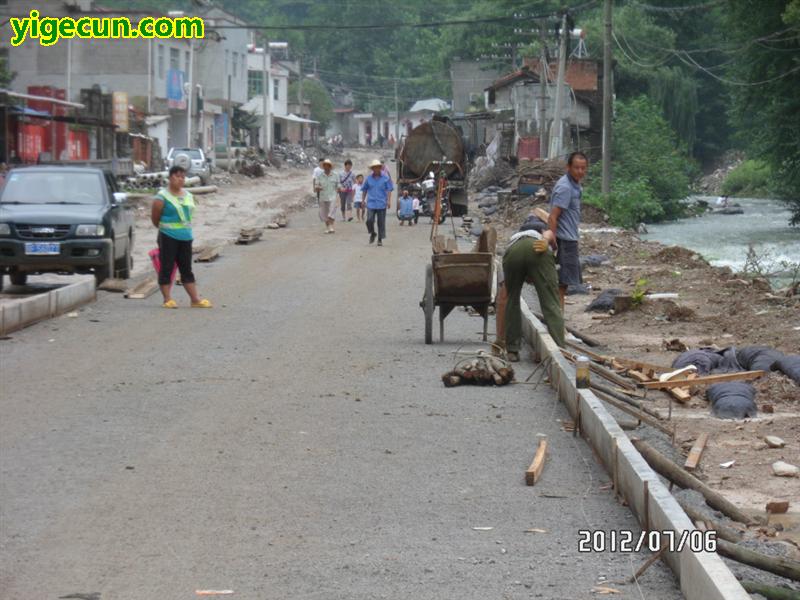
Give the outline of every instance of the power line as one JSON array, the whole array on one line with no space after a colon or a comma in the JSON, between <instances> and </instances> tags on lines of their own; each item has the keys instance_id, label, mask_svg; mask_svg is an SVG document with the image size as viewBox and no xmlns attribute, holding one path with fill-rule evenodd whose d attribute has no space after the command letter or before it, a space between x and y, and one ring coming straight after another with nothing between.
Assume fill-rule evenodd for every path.
<instances>
[{"instance_id":1,"label":"power line","mask_svg":"<svg viewBox=\"0 0 800 600\"><path fill-rule=\"evenodd\" d=\"M520 13L510 16L489 17L478 19L446 20L423 23L401 22L378 24L352 24L298 25L215 25L213 29L277 30L312 31L339 30L378 30L408 28L432 28L454 26L461 26L515 22L521 19L541 19L560 15L564 12L579 12L595 4L597 0L592 0L575 6L566 8L562 10L536 14Z\"/></svg>"},{"instance_id":2,"label":"power line","mask_svg":"<svg viewBox=\"0 0 800 600\"><path fill-rule=\"evenodd\" d=\"M645 10L653 12L676 13L688 12L707 9L717 5L723 4L726 0L712 0L700 4L680 6L663 6L651 5L639 2L635 0L630 0L631 4L639 7Z\"/></svg>"},{"instance_id":3,"label":"power line","mask_svg":"<svg viewBox=\"0 0 800 600\"><path fill-rule=\"evenodd\" d=\"M688 66L702 71L721 82L731 85L745 87L749 87L758 86L773 82L784 78L796 72L800 72L800 65L781 74L765 80L753 82L746 82L731 80L717 75L705 67L696 62L690 55L686 54L686 60L682 57L680 53L676 53L677 57Z\"/></svg>"}]
</instances>

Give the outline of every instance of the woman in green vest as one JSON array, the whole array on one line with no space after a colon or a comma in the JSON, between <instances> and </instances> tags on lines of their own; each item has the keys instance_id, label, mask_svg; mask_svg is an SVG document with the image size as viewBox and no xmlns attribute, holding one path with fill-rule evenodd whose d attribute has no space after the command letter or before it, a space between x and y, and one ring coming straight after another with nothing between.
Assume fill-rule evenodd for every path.
<instances>
[{"instance_id":1,"label":"woman in green vest","mask_svg":"<svg viewBox=\"0 0 800 600\"><path fill-rule=\"evenodd\" d=\"M157 194L151 208L151 221L159 229L158 242L160 257L160 269L158 281L163 297L163 308L178 309L178 303L171 297L172 282L171 277L173 266L177 263L183 286L190 297L192 308L212 308L210 300L200 298L197 292L194 275L192 271L192 221L195 205L191 193L183 189L186 172L181 166L172 166L169 171L168 187L160 190Z\"/></svg>"}]
</instances>

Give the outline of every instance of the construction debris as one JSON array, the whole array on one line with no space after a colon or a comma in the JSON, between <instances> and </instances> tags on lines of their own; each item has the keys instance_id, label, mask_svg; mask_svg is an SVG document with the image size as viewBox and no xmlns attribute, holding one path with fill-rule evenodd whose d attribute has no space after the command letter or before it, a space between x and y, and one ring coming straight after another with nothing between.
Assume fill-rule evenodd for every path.
<instances>
[{"instance_id":1,"label":"construction debris","mask_svg":"<svg viewBox=\"0 0 800 600\"><path fill-rule=\"evenodd\" d=\"M526 485L531 486L535 484L540 478L544 467L547 449L547 440L543 437L539 442L533 461L526 471L525 476Z\"/></svg>"},{"instance_id":2,"label":"construction debris","mask_svg":"<svg viewBox=\"0 0 800 600\"><path fill-rule=\"evenodd\" d=\"M246 245L256 241L260 239L263 233L262 229L256 228L241 228L239 236L237 240L236 239L236 244Z\"/></svg>"},{"instance_id":3,"label":"construction debris","mask_svg":"<svg viewBox=\"0 0 800 600\"><path fill-rule=\"evenodd\" d=\"M458 362L453 370L442 375L442 381L446 387L452 387L460 385L494 385L501 386L510 383L514 378L514 371L508 362L501 358L480 350L475 358L466 358Z\"/></svg>"}]
</instances>

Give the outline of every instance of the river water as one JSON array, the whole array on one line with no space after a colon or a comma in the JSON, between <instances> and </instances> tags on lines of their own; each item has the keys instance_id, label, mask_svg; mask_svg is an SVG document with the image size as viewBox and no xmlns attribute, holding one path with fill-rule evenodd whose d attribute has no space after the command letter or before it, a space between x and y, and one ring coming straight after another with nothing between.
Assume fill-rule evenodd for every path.
<instances>
[{"instance_id":1,"label":"river water","mask_svg":"<svg viewBox=\"0 0 800 600\"><path fill-rule=\"evenodd\" d=\"M786 270L780 265L780 261L800 262L800 227L790 227L788 223L790 215L787 205L777 200L765 199L731 198L731 202L740 203L745 213L741 215L730 215L708 214L698 217L683 219L667 223L648 225L649 234L641 235L642 239L654 240L667 245L678 245L694 250L715 266L728 266L735 271L741 270L745 263L749 244L752 244L757 254L766 256L772 271ZM789 282L784 276L772 281L775 286L785 285ZM713 205L717 197L698 197Z\"/></svg>"}]
</instances>

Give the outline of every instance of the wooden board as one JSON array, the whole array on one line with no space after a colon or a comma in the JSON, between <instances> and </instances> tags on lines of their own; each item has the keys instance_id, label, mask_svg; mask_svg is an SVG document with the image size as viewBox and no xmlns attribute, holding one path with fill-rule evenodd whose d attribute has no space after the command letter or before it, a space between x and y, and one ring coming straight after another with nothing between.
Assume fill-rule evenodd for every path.
<instances>
[{"instance_id":1,"label":"wooden board","mask_svg":"<svg viewBox=\"0 0 800 600\"><path fill-rule=\"evenodd\" d=\"M214 246L202 249L202 250L195 259L195 262L212 262L221 255L222 246Z\"/></svg>"},{"instance_id":2,"label":"wooden board","mask_svg":"<svg viewBox=\"0 0 800 600\"><path fill-rule=\"evenodd\" d=\"M640 383L645 383L653 381L654 378L650 377L646 375L642 372L634 369L628 369L627 373L629 377Z\"/></svg>"},{"instance_id":3,"label":"wooden board","mask_svg":"<svg viewBox=\"0 0 800 600\"><path fill-rule=\"evenodd\" d=\"M757 371L747 371L736 373L731 373L698 377L694 379L681 379L662 382L656 381L641 384L648 389L667 389L699 385L710 385L716 383L731 381L737 381L757 379L765 375L765 371L759 370Z\"/></svg>"},{"instance_id":4,"label":"wooden board","mask_svg":"<svg viewBox=\"0 0 800 600\"><path fill-rule=\"evenodd\" d=\"M97 289L111 292L122 293L126 292L128 288L128 283L125 279L107 278L97 287Z\"/></svg>"},{"instance_id":5,"label":"wooden board","mask_svg":"<svg viewBox=\"0 0 800 600\"><path fill-rule=\"evenodd\" d=\"M446 247L445 252L450 253L458 253L458 245L457 240L451 238L447 238L446 243Z\"/></svg>"},{"instance_id":6,"label":"wooden board","mask_svg":"<svg viewBox=\"0 0 800 600\"><path fill-rule=\"evenodd\" d=\"M444 253L446 247L445 242L445 235L435 235L432 241L432 250L434 254L439 254Z\"/></svg>"},{"instance_id":7,"label":"wooden board","mask_svg":"<svg viewBox=\"0 0 800 600\"><path fill-rule=\"evenodd\" d=\"M159 288L156 278L148 278L137 285L129 291L125 293L125 297L129 299L143 299L147 298L157 291Z\"/></svg>"},{"instance_id":8,"label":"wooden board","mask_svg":"<svg viewBox=\"0 0 800 600\"><path fill-rule=\"evenodd\" d=\"M531 486L535 484L540 478L544 467L547 448L547 439L540 439L533 461L527 470L525 475L526 485Z\"/></svg>"},{"instance_id":9,"label":"wooden board","mask_svg":"<svg viewBox=\"0 0 800 600\"><path fill-rule=\"evenodd\" d=\"M672 398L681 403L684 404L690 400L692 395L689 389L685 388L674 388L666 390Z\"/></svg>"},{"instance_id":10,"label":"wooden board","mask_svg":"<svg viewBox=\"0 0 800 600\"><path fill-rule=\"evenodd\" d=\"M548 211L540 207L533 208L533 214L546 223L549 223L549 219L550 215Z\"/></svg>"},{"instance_id":11,"label":"wooden board","mask_svg":"<svg viewBox=\"0 0 800 600\"><path fill-rule=\"evenodd\" d=\"M689 453L684 465L684 468L689 471L693 471L697 466L701 457L707 442L709 435L708 433L701 433L695 442Z\"/></svg>"},{"instance_id":12,"label":"wooden board","mask_svg":"<svg viewBox=\"0 0 800 600\"><path fill-rule=\"evenodd\" d=\"M651 370L659 374L672 370L671 368L653 364L639 360L623 358L624 357L613 357L613 360L625 367L635 369L646 373Z\"/></svg>"}]
</instances>

